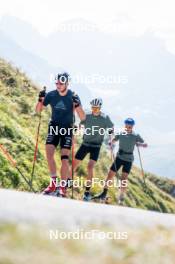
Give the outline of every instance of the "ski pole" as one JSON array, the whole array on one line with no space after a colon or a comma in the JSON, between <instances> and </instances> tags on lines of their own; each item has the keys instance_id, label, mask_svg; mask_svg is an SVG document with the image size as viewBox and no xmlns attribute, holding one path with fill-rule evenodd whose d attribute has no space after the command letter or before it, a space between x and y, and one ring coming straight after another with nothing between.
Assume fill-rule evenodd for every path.
<instances>
[{"instance_id":1,"label":"ski pole","mask_svg":"<svg viewBox=\"0 0 175 264\"><path fill-rule=\"evenodd\" d=\"M37 130L36 141L34 154L33 163L31 177L30 184L32 188L32 186L34 176L35 166L37 158L38 146L39 141L39 137L41 122L41 111L39 114L39 121ZM46 95L46 91L47 87L45 86L44 85L42 92L41 90L39 94L39 98L38 102L42 102L42 104Z\"/></svg>"},{"instance_id":2,"label":"ski pole","mask_svg":"<svg viewBox=\"0 0 175 264\"><path fill-rule=\"evenodd\" d=\"M145 173L144 172L142 160L140 150L138 145L137 147L138 153L140 165L141 168L141 172L143 177L143 183L146 188L147 188L146 182L145 179Z\"/></svg>"},{"instance_id":3,"label":"ski pole","mask_svg":"<svg viewBox=\"0 0 175 264\"><path fill-rule=\"evenodd\" d=\"M27 185L32 188L31 189L34 193L35 191L33 188L33 187L30 186L30 182L28 180L23 174L17 165L17 163L11 156L2 144L0 144L0 148L3 153L7 159L11 164L15 169L16 167L16 169L21 176L27 184Z\"/></svg>"},{"instance_id":4,"label":"ski pole","mask_svg":"<svg viewBox=\"0 0 175 264\"><path fill-rule=\"evenodd\" d=\"M72 200L74 197L74 187L73 189L74 181L74 138L73 136L72 147Z\"/></svg>"},{"instance_id":5,"label":"ski pole","mask_svg":"<svg viewBox=\"0 0 175 264\"><path fill-rule=\"evenodd\" d=\"M114 156L112 144L113 144L112 141L112 136L110 134L110 146L111 156L111 160L114 161Z\"/></svg>"},{"instance_id":6,"label":"ski pole","mask_svg":"<svg viewBox=\"0 0 175 264\"><path fill-rule=\"evenodd\" d=\"M74 199L74 135L72 137L72 199ZM74 134L74 129L75 119L75 109L73 105L73 132Z\"/></svg>"},{"instance_id":7,"label":"ski pole","mask_svg":"<svg viewBox=\"0 0 175 264\"><path fill-rule=\"evenodd\" d=\"M115 161L115 156L113 150L112 143L113 145L112 140L112 135L110 135L110 145L111 155L111 159L114 164L117 178L119 181L118 176L118 174Z\"/></svg>"},{"instance_id":8,"label":"ski pole","mask_svg":"<svg viewBox=\"0 0 175 264\"><path fill-rule=\"evenodd\" d=\"M36 141L35 149L34 153L33 164L32 170L30 184L31 189L32 187L32 185L34 176L35 166L37 158L38 146L39 141L39 137L41 122L41 112L39 115L39 121L37 130Z\"/></svg>"}]
</instances>

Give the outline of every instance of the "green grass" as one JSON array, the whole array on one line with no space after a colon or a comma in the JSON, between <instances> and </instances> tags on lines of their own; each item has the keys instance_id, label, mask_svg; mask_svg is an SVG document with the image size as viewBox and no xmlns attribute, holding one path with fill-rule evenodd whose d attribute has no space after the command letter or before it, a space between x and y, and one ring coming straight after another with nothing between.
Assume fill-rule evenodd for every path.
<instances>
[{"instance_id":1,"label":"green grass","mask_svg":"<svg viewBox=\"0 0 175 264\"><path fill-rule=\"evenodd\" d=\"M175 244L174 240L175 232L174 230L167 229L160 226L149 228L140 228L132 230L128 229L124 230L119 227L117 231L111 226L88 226L84 228L85 232L95 229L101 232L127 232L127 239L108 239L102 240L96 239L86 240L74 239L66 240L56 239L50 240L49 233L49 228L44 227L9 224L0 224L0 264L16 264L31 263L36 264L41 263L46 264L50 263L55 264L69 263L73 264L80 263L100 263L104 264L109 263L113 264L117 263L124 264L150 263L151 264L170 263L174 263L175 253L174 248ZM70 230L61 229L61 232Z\"/></svg>"}]
</instances>

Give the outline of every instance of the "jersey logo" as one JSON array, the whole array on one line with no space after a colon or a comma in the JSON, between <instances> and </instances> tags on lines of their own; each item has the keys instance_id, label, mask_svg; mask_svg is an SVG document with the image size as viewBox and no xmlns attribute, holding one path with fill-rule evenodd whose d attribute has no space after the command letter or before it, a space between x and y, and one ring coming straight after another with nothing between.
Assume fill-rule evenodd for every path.
<instances>
[{"instance_id":1,"label":"jersey logo","mask_svg":"<svg viewBox=\"0 0 175 264\"><path fill-rule=\"evenodd\" d=\"M56 104L55 109L57 109L66 110L66 109L65 105L63 101L60 101Z\"/></svg>"}]
</instances>

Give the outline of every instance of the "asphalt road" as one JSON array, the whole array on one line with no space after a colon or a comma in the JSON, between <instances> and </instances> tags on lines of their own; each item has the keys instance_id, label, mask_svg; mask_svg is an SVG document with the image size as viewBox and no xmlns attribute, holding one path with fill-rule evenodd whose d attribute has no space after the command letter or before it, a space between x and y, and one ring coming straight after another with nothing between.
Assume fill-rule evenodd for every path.
<instances>
[{"instance_id":1,"label":"asphalt road","mask_svg":"<svg viewBox=\"0 0 175 264\"><path fill-rule=\"evenodd\" d=\"M115 227L113 228L119 227L136 228L160 226L170 228L175 227L175 215L169 214L158 213L150 211L138 209L108 205L89 202L77 201L69 199L60 198L45 196L39 194L35 194L10 190L0 189L0 223L18 223L44 225L51 226L55 225L60 227L63 226L66 228L77 228L77 226L82 227L88 225L109 225Z\"/></svg>"}]
</instances>

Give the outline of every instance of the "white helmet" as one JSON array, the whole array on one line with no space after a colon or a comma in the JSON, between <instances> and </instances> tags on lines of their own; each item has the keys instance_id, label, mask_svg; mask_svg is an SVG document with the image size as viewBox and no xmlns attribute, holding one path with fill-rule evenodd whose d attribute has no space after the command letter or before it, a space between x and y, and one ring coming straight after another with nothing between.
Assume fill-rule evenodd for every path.
<instances>
[{"instance_id":1,"label":"white helmet","mask_svg":"<svg viewBox=\"0 0 175 264\"><path fill-rule=\"evenodd\" d=\"M90 103L92 107L101 107L103 103L101 98L96 98L94 99L93 99Z\"/></svg>"}]
</instances>

